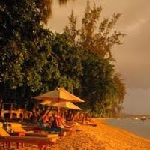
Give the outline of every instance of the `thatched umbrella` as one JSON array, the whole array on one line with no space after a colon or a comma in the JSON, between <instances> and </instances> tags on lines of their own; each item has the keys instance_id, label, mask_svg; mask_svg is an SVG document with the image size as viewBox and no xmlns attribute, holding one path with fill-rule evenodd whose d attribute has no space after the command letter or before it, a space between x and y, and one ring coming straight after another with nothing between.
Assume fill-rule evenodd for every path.
<instances>
[{"instance_id":1,"label":"thatched umbrella","mask_svg":"<svg viewBox=\"0 0 150 150\"><path fill-rule=\"evenodd\" d=\"M85 102L85 101L74 95L67 91L63 88L57 88L56 90L47 92L47 93L34 97L32 98L39 100L48 100L52 102L82 102L80 103L84 102Z\"/></svg>"},{"instance_id":2,"label":"thatched umbrella","mask_svg":"<svg viewBox=\"0 0 150 150\"><path fill-rule=\"evenodd\" d=\"M80 108L76 105L70 102L61 102L57 103L53 103L47 104L48 106L59 107L66 109L79 110L81 110L81 108Z\"/></svg>"}]
</instances>

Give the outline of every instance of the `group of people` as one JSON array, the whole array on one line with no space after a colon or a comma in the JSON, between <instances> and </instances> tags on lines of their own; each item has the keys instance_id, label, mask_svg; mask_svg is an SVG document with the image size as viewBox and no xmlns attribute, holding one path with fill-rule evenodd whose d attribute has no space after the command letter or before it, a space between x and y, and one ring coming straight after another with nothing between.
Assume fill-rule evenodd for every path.
<instances>
[{"instance_id":1,"label":"group of people","mask_svg":"<svg viewBox=\"0 0 150 150\"><path fill-rule=\"evenodd\" d=\"M65 128L70 128L72 127L67 125L64 117L63 114L56 112L52 112L47 110L40 118L39 120L39 124L47 131L50 132L54 132L63 133L63 132Z\"/></svg>"}]
</instances>

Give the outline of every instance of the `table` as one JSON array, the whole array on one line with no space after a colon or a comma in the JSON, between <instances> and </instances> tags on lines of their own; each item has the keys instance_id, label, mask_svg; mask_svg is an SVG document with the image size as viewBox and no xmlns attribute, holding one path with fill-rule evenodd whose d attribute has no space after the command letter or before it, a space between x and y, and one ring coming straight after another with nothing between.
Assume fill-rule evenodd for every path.
<instances>
[{"instance_id":1,"label":"table","mask_svg":"<svg viewBox=\"0 0 150 150\"><path fill-rule=\"evenodd\" d=\"M18 150L20 145L23 149L24 146L24 143L33 144L37 145L39 149L40 150L46 150L46 147L55 143L56 141L56 137L52 138L54 137L48 138L50 137L43 137L27 136L0 136L0 143L2 143L2 147L5 148L5 147L10 148L11 148L12 143L15 143L16 145L16 147Z\"/></svg>"}]
</instances>

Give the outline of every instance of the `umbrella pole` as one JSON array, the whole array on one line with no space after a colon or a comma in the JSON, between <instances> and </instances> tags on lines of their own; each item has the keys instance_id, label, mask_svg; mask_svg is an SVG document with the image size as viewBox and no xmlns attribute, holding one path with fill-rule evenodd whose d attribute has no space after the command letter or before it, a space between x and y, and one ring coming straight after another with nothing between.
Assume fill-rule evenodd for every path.
<instances>
[{"instance_id":1,"label":"umbrella pole","mask_svg":"<svg viewBox=\"0 0 150 150\"><path fill-rule=\"evenodd\" d=\"M58 98L58 109L57 107L58 115L60 113L60 109L59 102L59 96Z\"/></svg>"},{"instance_id":2,"label":"umbrella pole","mask_svg":"<svg viewBox=\"0 0 150 150\"><path fill-rule=\"evenodd\" d=\"M60 100L60 91L58 89L58 110L57 110L59 114L60 112L60 108L59 104Z\"/></svg>"}]
</instances>

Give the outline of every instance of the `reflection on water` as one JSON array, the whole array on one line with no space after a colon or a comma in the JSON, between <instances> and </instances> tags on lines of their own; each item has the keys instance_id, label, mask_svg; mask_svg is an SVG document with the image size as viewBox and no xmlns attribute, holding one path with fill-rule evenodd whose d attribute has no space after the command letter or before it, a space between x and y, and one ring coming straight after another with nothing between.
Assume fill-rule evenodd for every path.
<instances>
[{"instance_id":1,"label":"reflection on water","mask_svg":"<svg viewBox=\"0 0 150 150\"><path fill-rule=\"evenodd\" d=\"M141 121L141 120L124 119L123 119L110 119L106 120L106 123L112 126L118 127L125 130L129 131L135 134L144 138L150 139L150 120Z\"/></svg>"}]
</instances>

